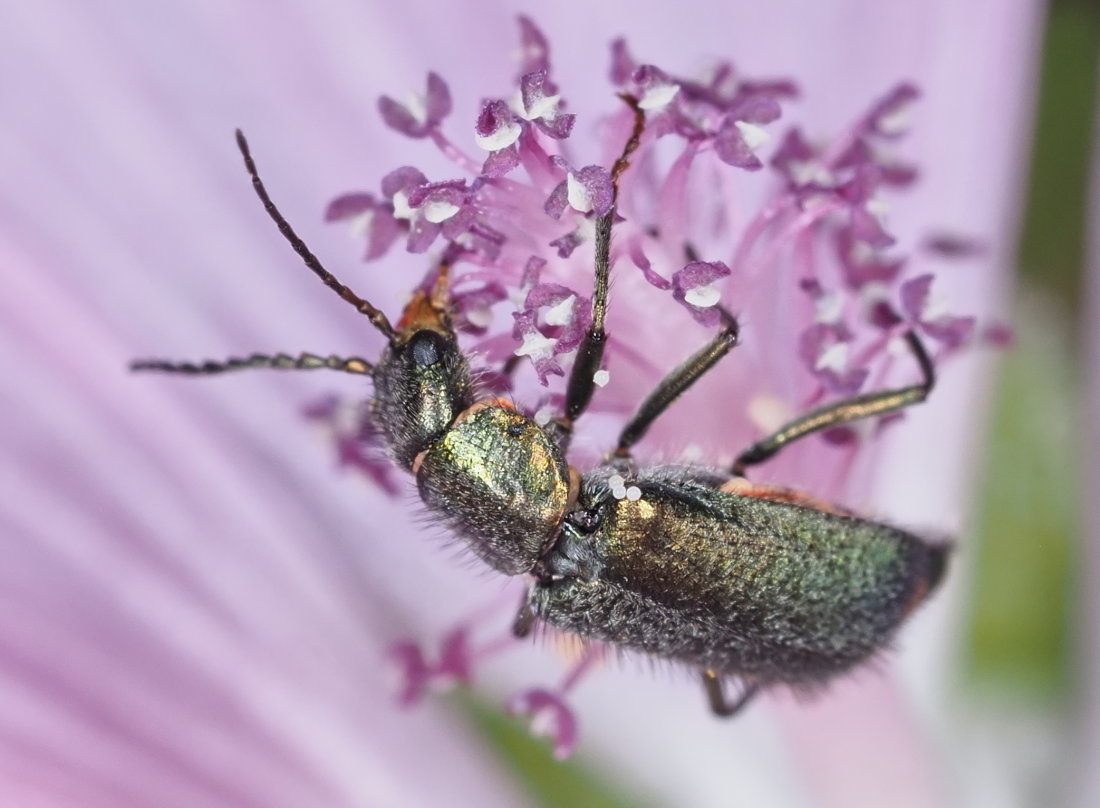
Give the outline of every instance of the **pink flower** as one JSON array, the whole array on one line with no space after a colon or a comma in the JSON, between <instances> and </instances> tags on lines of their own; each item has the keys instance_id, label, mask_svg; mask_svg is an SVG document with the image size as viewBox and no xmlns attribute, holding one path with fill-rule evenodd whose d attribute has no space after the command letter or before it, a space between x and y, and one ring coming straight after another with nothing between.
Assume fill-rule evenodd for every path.
<instances>
[{"instance_id":1,"label":"pink flower","mask_svg":"<svg viewBox=\"0 0 1100 808\"><path fill-rule=\"evenodd\" d=\"M609 103L606 44L619 33L658 73L617 49L616 75L650 100L677 165L634 166L622 181L637 205L617 232L607 383L575 443L579 464L607 449L607 436L660 375L710 336L703 313L714 294L744 316L743 345L650 432L638 455L728 460L780 412L832 391L822 369L870 368L866 384L880 383L884 359L865 330L840 364L823 356L849 335L839 326L804 358L799 351L809 319L837 292L854 332L860 283L797 287L812 224L781 202L745 250L747 227L778 197L768 164L794 105L809 155L851 173L828 191L796 182L787 199L823 192L837 217L876 248L888 232L911 258L900 282L940 267L915 248L929 229L949 227L991 244L991 250L934 281L956 312L988 321L1003 288L1014 166L1035 11L1023 3L985 25L975 8L945 14L851 2L847 13L793 2L752 9L592 6L539 20L549 44L525 28L526 81L516 85L512 12L361 4L256 9L209 16L167 7L21 9L0 52L23 95L0 160L6 185L2 224L5 447L19 462L2 487L5 609L0 634L0 736L5 748L0 797L18 804L189 805L328 805L521 802L464 722L428 698L415 712L395 711L384 656L391 641L441 632L500 588L434 549L409 504L332 466L372 467L345 440L337 457L322 441L347 437L333 410L313 408L327 431L311 429L298 410L333 389L345 400L369 396L360 379L256 374L206 383L127 377L121 370L136 353L200 356L300 349L371 356L380 340L297 264L250 194L229 134L240 124L283 211L347 283L391 313L421 280L432 259L398 249L437 251L446 239L474 241L494 265L459 292L470 339L490 361L515 352L514 326L536 369L521 371L518 399L535 407L553 401L555 363L566 369L589 288L585 222L606 203L602 175L621 147L624 111ZM699 693L630 671L596 671L570 694L582 745L669 803L725 804L730 785L767 803L813 794L815 804L859 804L901 793L931 803L943 781L924 745L937 701L927 669L912 690L869 672L810 708L776 701L730 726L710 719ZM957 529L966 485L951 448L962 444L976 378L959 359L928 407L880 442L828 446L813 438L757 474L916 525ZM873 194L896 176L869 154L817 155L814 139L856 131L850 122L903 78L921 86L920 125L898 150L927 172L882 224ZM478 173L511 182L533 209L565 196L561 219L483 220ZM555 680L561 667L549 647L513 652L503 691ZM353 247L316 223L328 199L350 187L360 193L330 214L359 216L367 236ZM688 165L718 156L717 212L697 220ZM738 69L709 84L695 75L700 52L736 58ZM937 313L891 297L894 312L924 325ZM538 220L534 251L511 255L518 232ZM428 91L423 107L402 107L402 87ZM519 87L520 106L485 110L481 98L505 100ZM371 99L385 92L384 120L420 143L387 130ZM854 762L892 781L846 777ZM922 620L930 637L945 612L933 606ZM400 183L380 184L392 169L413 165ZM539 164L532 151L554 147L560 160ZM788 92L787 75L803 90L797 106ZM717 96L729 107L694 115ZM747 95L720 95L728 79ZM499 148L478 153L477 133ZM385 261L358 267L359 253ZM610 110L607 132L593 129Z\"/></svg>"}]
</instances>

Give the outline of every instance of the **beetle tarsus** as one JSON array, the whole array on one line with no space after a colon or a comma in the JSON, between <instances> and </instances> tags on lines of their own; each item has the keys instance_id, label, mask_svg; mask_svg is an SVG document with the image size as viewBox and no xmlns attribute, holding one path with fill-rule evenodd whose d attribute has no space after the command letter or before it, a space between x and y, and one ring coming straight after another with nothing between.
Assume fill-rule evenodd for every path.
<instances>
[{"instance_id":1,"label":"beetle tarsus","mask_svg":"<svg viewBox=\"0 0 1100 808\"><path fill-rule=\"evenodd\" d=\"M737 714L750 703L760 690L759 686L754 684L747 684L735 700L731 702L726 699L722 683L714 671L707 670L702 673L703 682L711 709L716 716L724 718L732 717Z\"/></svg>"},{"instance_id":2,"label":"beetle tarsus","mask_svg":"<svg viewBox=\"0 0 1100 808\"><path fill-rule=\"evenodd\" d=\"M512 632L514 636L521 639L529 636L535 624L537 618L535 613L531 606L529 592L525 592L523 600L513 621L512 628Z\"/></svg>"}]
</instances>

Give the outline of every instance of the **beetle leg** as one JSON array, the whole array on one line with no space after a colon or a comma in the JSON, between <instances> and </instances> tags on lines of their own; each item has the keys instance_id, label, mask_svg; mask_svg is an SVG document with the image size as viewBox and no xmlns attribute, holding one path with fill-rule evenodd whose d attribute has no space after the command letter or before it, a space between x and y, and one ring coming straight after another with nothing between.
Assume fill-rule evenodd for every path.
<instances>
[{"instance_id":1,"label":"beetle leg","mask_svg":"<svg viewBox=\"0 0 1100 808\"><path fill-rule=\"evenodd\" d=\"M358 357L345 358L336 356L323 357L304 352L295 357L282 353L271 355L253 354L245 358L234 357L218 362L208 360L198 363L157 360L137 360L131 363L130 369L134 371L155 371L191 375L211 375L233 370L253 368L267 368L289 370L308 370L324 368L360 375L370 374L373 368L372 364Z\"/></svg>"},{"instance_id":2,"label":"beetle leg","mask_svg":"<svg viewBox=\"0 0 1100 808\"><path fill-rule=\"evenodd\" d=\"M567 449L574 423L590 403L595 387L595 375L601 366L607 338L604 327L609 295L610 249L612 228L616 214L615 200L618 194L619 178L629 165L630 155L638 148L645 123L645 114L634 98L625 94L620 96L634 111L635 117L632 133L611 170L613 193L611 210L596 220L595 245L595 275L591 309L591 321L578 349L567 384L563 414L554 421L557 440L563 452Z\"/></svg>"},{"instance_id":3,"label":"beetle leg","mask_svg":"<svg viewBox=\"0 0 1100 808\"><path fill-rule=\"evenodd\" d=\"M537 616L531 605L531 592L527 591L524 596L518 611L513 621L512 628L513 635L518 638L523 638L528 637L537 620Z\"/></svg>"},{"instance_id":4,"label":"beetle leg","mask_svg":"<svg viewBox=\"0 0 1100 808\"><path fill-rule=\"evenodd\" d=\"M703 670L702 678L712 712L718 717L731 717L743 709L759 691L759 686L755 684L746 685L736 700L731 703L726 700L721 681L713 670Z\"/></svg>"},{"instance_id":5,"label":"beetle leg","mask_svg":"<svg viewBox=\"0 0 1100 808\"><path fill-rule=\"evenodd\" d=\"M632 446L640 440L655 420L680 396L738 344L739 326L735 317L723 308L718 307L724 327L713 339L664 377L644 401L620 434L614 457L628 457Z\"/></svg>"},{"instance_id":6,"label":"beetle leg","mask_svg":"<svg viewBox=\"0 0 1100 808\"><path fill-rule=\"evenodd\" d=\"M920 367L923 377L921 384L852 397L814 410L792 421L749 447L739 455L731 470L734 475L744 476L745 467L760 463L772 457L787 445L805 436L824 429L868 417L884 414L923 402L931 391L935 382L935 374L932 362L922 343L914 331L908 331L904 336Z\"/></svg>"}]
</instances>

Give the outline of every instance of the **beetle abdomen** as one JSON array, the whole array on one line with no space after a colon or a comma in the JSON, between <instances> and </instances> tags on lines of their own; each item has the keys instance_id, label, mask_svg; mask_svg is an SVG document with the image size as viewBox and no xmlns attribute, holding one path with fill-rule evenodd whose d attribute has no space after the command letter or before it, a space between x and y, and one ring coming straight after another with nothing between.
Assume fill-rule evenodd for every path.
<instances>
[{"instance_id":1,"label":"beetle abdomen","mask_svg":"<svg viewBox=\"0 0 1100 808\"><path fill-rule=\"evenodd\" d=\"M929 593L942 574L946 551L892 527L798 505L724 492L684 477L685 471L666 467L629 482L636 492L617 498L595 473L587 482L578 508L586 508L584 519L571 518L547 566L560 580L541 583L534 606L543 619L559 628L727 674L736 674L763 683L814 684L858 664L886 645L905 616Z\"/></svg>"}]
</instances>

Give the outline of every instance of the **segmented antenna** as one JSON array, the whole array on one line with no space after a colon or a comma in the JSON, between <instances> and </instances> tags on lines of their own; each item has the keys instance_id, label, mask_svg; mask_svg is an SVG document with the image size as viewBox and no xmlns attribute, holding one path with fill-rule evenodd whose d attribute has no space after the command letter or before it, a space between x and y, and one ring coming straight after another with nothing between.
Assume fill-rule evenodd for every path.
<instances>
[{"instance_id":1,"label":"segmented antenna","mask_svg":"<svg viewBox=\"0 0 1100 808\"><path fill-rule=\"evenodd\" d=\"M341 282L321 264L320 260L312 253L302 239L298 236L270 198L262 181L259 176L246 139L241 130L237 129L235 134L238 147L243 157L246 168L251 178L254 189L269 216L277 225L280 232L307 265L327 286L335 291L340 297L354 306L356 310L368 317L372 324L392 343L397 334L384 314L370 303L357 295Z\"/></svg>"},{"instance_id":2,"label":"segmented antenna","mask_svg":"<svg viewBox=\"0 0 1100 808\"><path fill-rule=\"evenodd\" d=\"M210 375L242 369L263 368L290 370L330 369L360 375L370 374L373 367L369 362L357 357L320 356L303 352L296 357L283 353L273 355L255 354L241 358L234 357L221 361L208 360L201 362L173 361L153 359L135 360L129 365L132 371L154 371L190 375Z\"/></svg>"}]
</instances>

